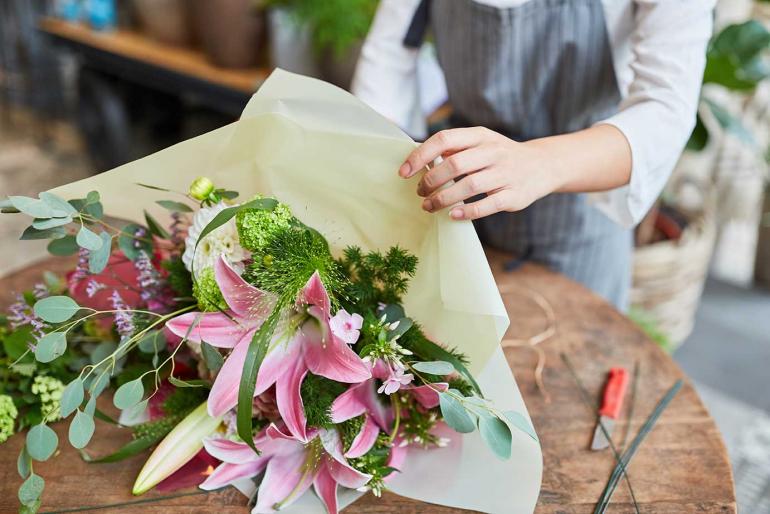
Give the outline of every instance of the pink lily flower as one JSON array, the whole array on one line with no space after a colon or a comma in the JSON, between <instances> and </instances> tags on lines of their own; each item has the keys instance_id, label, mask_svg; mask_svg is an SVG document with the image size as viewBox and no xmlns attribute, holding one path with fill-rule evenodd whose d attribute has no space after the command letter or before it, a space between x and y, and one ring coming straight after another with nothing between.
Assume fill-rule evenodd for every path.
<instances>
[{"instance_id":1,"label":"pink lily flower","mask_svg":"<svg viewBox=\"0 0 770 514\"><path fill-rule=\"evenodd\" d=\"M259 457L246 444L220 439L209 439L203 443L208 451L223 462L200 487L207 490L217 489L245 477L254 477L264 470L265 474L261 483L256 506L252 512L260 514L273 513L293 503L312 485L330 514L338 514L337 488L338 484L348 488L362 488L372 477L350 467L342 453L342 442L336 430L322 430L312 429L308 434L308 441L302 441L282 431L276 425L270 425L258 442L263 451Z\"/></svg>"},{"instance_id":2,"label":"pink lily flower","mask_svg":"<svg viewBox=\"0 0 770 514\"><path fill-rule=\"evenodd\" d=\"M278 410L291 433L302 440L307 440L305 412L300 393L302 382L308 372L344 383L358 383L371 377L370 369L358 356L331 328L331 306L329 297L316 271L300 293L295 307L299 313L311 315L293 334L276 333L258 374L254 395L260 395L275 383ZM230 309L227 313L189 313L169 321L167 325L173 333L184 336L197 318L198 323L190 332L189 339L195 342L203 341L222 348L233 348L216 378L208 399L209 413L213 416L221 416L236 405L240 378L249 344L254 334L270 311L274 301L272 297L244 281L223 258L215 263L215 278Z\"/></svg>"}]
</instances>

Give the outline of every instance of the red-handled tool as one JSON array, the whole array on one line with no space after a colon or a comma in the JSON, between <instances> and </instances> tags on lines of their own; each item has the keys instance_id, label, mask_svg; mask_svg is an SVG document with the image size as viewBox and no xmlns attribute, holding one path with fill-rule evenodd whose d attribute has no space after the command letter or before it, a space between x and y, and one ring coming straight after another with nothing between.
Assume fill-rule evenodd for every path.
<instances>
[{"instance_id":1,"label":"red-handled tool","mask_svg":"<svg viewBox=\"0 0 770 514\"><path fill-rule=\"evenodd\" d=\"M601 422L609 435L611 435L616 421L620 415L629 381L629 373L623 368L617 367L610 369L604 391L601 407L598 412L599 416L591 446L591 450L601 450L609 447L609 442L600 424Z\"/></svg>"}]
</instances>

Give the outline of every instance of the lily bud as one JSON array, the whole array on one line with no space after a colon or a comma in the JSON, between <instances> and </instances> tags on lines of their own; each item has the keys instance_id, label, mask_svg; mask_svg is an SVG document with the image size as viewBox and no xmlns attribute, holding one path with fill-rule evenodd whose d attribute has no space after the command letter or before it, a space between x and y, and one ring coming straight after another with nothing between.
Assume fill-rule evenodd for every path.
<instances>
[{"instance_id":1,"label":"lily bud","mask_svg":"<svg viewBox=\"0 0 770 514\"><path fill-rule=\"evenodd\" d=\"M179 469L194 457L203 447L203 439L213 434L221 425L222 417L211 417L207 411L207 403L204 402L183 419L161 442L148 459L137 477L132 491L134 495L140 495L146 492Z\"/></svg>"},{"instance_id":2,"label":"lily bud","mask_svg":"<svg viewBox=\"0 0 770 514\"><path fill-rule=\"evenodd\" d=\"M190 196L195 199L201 201L207 200L215 190L214 184L208 177L199 177L194 180L190 186L189 191Z\"/></svg>"}]
</instances>

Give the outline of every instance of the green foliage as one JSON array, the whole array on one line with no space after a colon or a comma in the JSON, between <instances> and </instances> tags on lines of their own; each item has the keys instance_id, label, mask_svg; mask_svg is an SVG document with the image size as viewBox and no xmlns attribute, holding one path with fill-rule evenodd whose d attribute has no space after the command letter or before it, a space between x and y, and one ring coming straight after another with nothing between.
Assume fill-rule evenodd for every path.
<instances>
[{"instance_id":1,"label":"green foliage","mask_svg":"<svg viewBox=\"0 0 770 514\"><path fill-rule=\"evenodd\" d=\"M228 306L216 281L213 267L209 267L199 272L197 279L193 285L193 295L198 301L198 305L201 311L206 312L227 310Z\"/></svg>"},{"instance_id":2,"label":"green foliage","mask_svg":"<svg viewBox=\"0 0 770 514\"><path fill-rule=\"evenodd\" d=\"M0 443L4 442L13 435L15 431L14 428L17 416L18 416L18 411L10 396L3 394L0 397Z\"/></svg>"},{"instance_id":3,"label":"green foliage","mask_svg":"<svg viewBox=\"0 0 770 514\"><path fill-rule=\"evenodd\" d=\"M372 477L366 485L367 488L371 490L374 495L379 497L385 488L384 479L394 472L399 472L394 468L388 466L389 457L392 450L391 443L387 435L381 433L371 450L366 454L357 458L349 459L348 462L352 467L363 473L368 474Z\"/></svg>"},{"instance_id":4,"label":"green foliage","mask_svg":"<svg viewBox=\"0 0 770 514\"><path fill-rule=\"evenodd\" d=\"M68 320L80 310L80 306L69 296L50 296L37 301L34 306L34 313L43 320L52 323L60 323Z\"/></svg>"},{"instance_id":5,"label":"green foliage","mask_svg":"<svg viewBox=\"0 0 770 514\"><path fill-rule=\"evenodd\" d=\"M346 385L309 373L308 374L302 384L300 393L304 404L307 421L307 425L311 427L330 428L334 425L331 420L331 407L334 400L346 390Z\"/></svg>"},{"instance_id":6,"label":"green foliage","mask_svg":"<svg viewBox=\"0 0 770 514\"><path fill-rule=\"evenodd\" d=\"M236 224L241 246L254 252L260 252L276 234L292 225L294 218L289 207L285 204L279 202L272 210L256 209L246 209L239 212L236 216ZM254 200L261 200L262 196L257 196Z\"/></svg>"},{"instance_id":7,"label":"green foliage","mask_svg":"<svg viewBox=\"0 0 770 514\"><path fill-rule=\"evenodd\" d=\"M341 57L356 44L364 39L372 22L378 4L377 0L326 0L322 1L304 0L266 0L266 6L284 6L289 8L298 22L309 26L312 30L313 42L316 51L320 52L327 49L332 50L337 57Z\"/></svg>"},{"instance_id":8,"label":"green foliage","mask_svg":"<svg viewBox=\"0 0 770 514\"><path fill-rule=\"evenodd\" d=\"M181 258L176 257L169 260L163 261L161 265L168 273L166 280L170 287L178 297L187 298L193 296L193 282L191 274L186 268Z\"/></svg>"},{"instance_id":9,"label":"green foliage","mask_svg":"<svg viewBox=\"0 0 770 514\"><path fill-rule=\"evenodd\" d=\"M116 407L123 410L133 407L141 401L144 394L144 387L141 379L136 379L122 385L117 389L113 398L113 402Z\"/></svg>"},{"instance_id":10,"label":"green foliage","mask_svg":"<svg viewBox=\"0 0 770 514\"><path fill-rule=\"evenodd\" d=\"M440 418L438 409L431 409L427 410L421 406L412 394L396 394L396 398L402 420L399 427L401 437L410 444L415 444L424 447L429 447L440 443L439 438L435 435L432 432Z\"/></svg>"},{"instance_id":11,"label":"green foliage","mask_svg":"<svg viewBox=\"0 0 770 514\"><path fill-rule=\"evenodd\" d=\"M349 307L356 306L356 312L367 308L375 311L380 303L389 304L400 304L403 296L407 291L409 279L413 278L418 262L417 257L397 246L391 247L386 255L376 252L363 253L359 247L351 246L345 249L343 258L338 262L351 283L349 292L350 302Z\"/></svg>"},{"instance_id":12,"label":"green foliage","mask_svg":"<svg viewBox=\"0 0 770 514\"><path fill-rule=\"evenodd\" d=\"M261 252L254 255L254 261L245 271L244 278L259 288L276 294L282 307L292 303L313 274L317 271L334 304L349 286L339 267L332 257L326 240L315 230L300 226L292 226L277 231Z\"/></svg>"},{"instance_id":13,"label":"green foliage","mask_svg":"<svg viewBox=\"0 0 770 514\"><path fill-rule=\"evenodd\" d=\"M651 339L663 349L667 352L672 352L674 348L667 334L663 332L649 314L639 309L633 308L628 313L629 318Z\"/></svg>"},{"instance_id":14,"label":"green foliage","mask_svg":"<svg viewBox=\"0 0 770 514\"><path fill-rule=\"evenodd\" d=\"M336 425L336 427L340 435L343 445L343 453L348 451L351 448L352 444L356 437L360 432L365 423L366 415L362 415L355 417Z\"/></svg>"},{"instance_id":15,"label":"green foliage","mask_svg":"<svg viewBox=\"0 0 770 514\"><path fill-rule=\"evenodd\" d=\"M27 434L26 441L26 447L29 454L32 458L38 461L46 461L53 455L58 445L58 437L54 431L46 425L41 423L32 427Z\"/></svg>"}]
</instances>

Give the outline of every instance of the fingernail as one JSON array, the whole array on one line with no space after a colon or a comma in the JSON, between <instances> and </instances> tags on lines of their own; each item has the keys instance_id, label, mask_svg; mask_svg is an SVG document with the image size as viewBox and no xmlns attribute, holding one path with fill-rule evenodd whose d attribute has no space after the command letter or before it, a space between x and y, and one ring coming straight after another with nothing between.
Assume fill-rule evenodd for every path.
<instances>
[{"instance_id":1,"label":"fingernail","mask_svg":"<svg viewBox=\"0 0 770 514\"><path fill-rule=\"evenodd\" d=\"M425 199L422 204L422 208L427 211L432 211L433 207L432 201L429 199Z\"/></svg>"},{"instance_id":2,"label":"fingernail","mask_svg":"<svg viewBox=\"0 0 770 514\"><path fill-rule=\"evenodd\" d=\"M418 196L425 196L425 192L424 192L422 183L420 183L417 188L417 192Z\"/></svg>"},{"instance_id":3,"label":"fingernail","mask_svg":"<svg viewBox=\"0 0 770 514\"><path fill-rule=\"evenodd\" d=\"M462 220L464 217L464 211L460 208L455 208L450 211L450 217L455 220Z\"/></svg>"},{"instance_id":4,"label":"fingernail","mask_svg":"<svg viewBox=\"0 0 770 514\"><path fill-rule=\"evenodd\" d=\"M411 167L409 163L410 162L405 162L399 169L399 175L404 178L408 178L411 174Z\"/></svg>"}]
</instances>

